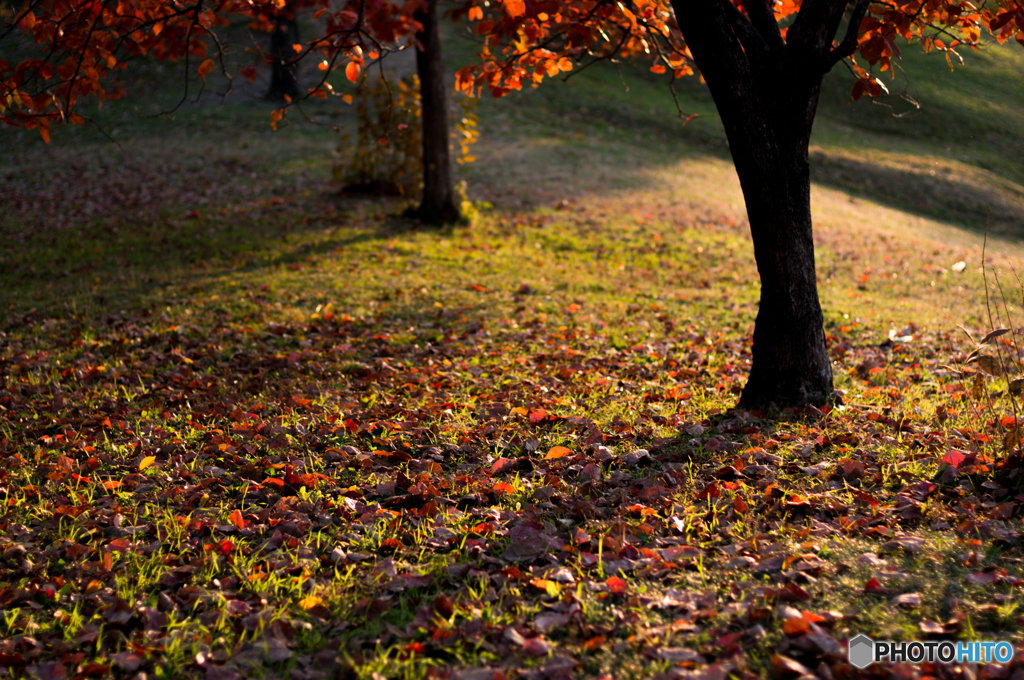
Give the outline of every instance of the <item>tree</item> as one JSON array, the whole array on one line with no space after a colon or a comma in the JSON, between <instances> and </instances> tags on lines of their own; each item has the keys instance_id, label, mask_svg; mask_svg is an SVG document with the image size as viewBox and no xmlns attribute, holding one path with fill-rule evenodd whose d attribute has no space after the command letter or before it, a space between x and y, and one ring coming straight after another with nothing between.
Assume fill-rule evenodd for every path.
<instances>
[{"instance_id":1,"label":"tree","mask_svg":"<svg viewBox=\"0 0 1024 680\"><path fill-rule=\"evenodd\" d=\"M892 60L900 58L896 39L919 40L926 51L942 52L953 67L957 46L978 47L982 27L987 27L1001 43L1012 37L1024 46L1024 8L1014 0L999 0L977 7L966 0L741 0L639 0L620 2L579 0L504 0L499 11L470 11L470 19L479 19L478 32L486 36L479 66L462 69L457 79L462 90L488 89L497 97L573 67L571 61L652 54L656 74L672 69L673 79L698 71L709 87L724 126L745 199L761 286L760 305L754 328L752 369L739 403L744 406L820 404L834 399L833 377L817 290L810 200L808 146L823 78L832 67L845 60L855 76L852 98L880 95L884 87L880 78L857 62L858 57L881 74L893 70Z\"/></svg>"},{"instance_id":2,"label":"tree","mask_svg":"<svg viewBox=\"0 0 1024 680\"><path fill-rule=\"evenodd\" d=\"M300 45L297 17L293 4L287 1L282 8L274 7L273 26L271 33L271 80L266 97L274 101L289 101L298 99L301 95L297 74L297 65L294 60L296 54L295 45Z\"/></svg>"},{"instance_id":3,"label":"tree","mask_svg":"<svg viewBox=\"0 0 1024 680\"><path fill-rule=\"evenodd\" d=\"M423 150L424 187L421 204L417 212L418 218L431 223L449 223L458 221L461 217L461 211L455 195L449 146L447 91L439 27L438 0L425 0L424 5L414 16L423 29L416 36L416 57L421 93L421 115Z\"/></svg>"},{"instance_id":4,"label":"tree","mask_svg":"<svg viewBox=\"0 0 1024 680\"><path fill-rule=\"evenodd\" d=\"M272 68L268 98L286 103L270 115L274 128L292 105L306 97L326 98L334 93L327 77L338 68L354 83L366 65L392 51L415 46L422 89L425 191L418 215L429 222L452 222L461 217L453 186L449 148L446 87L438 26L438 0L415 0L401 4L387 0L350 0L339 9L327 0L227 0L217 5L175 0L27 0L13 18L5 19L0 39L6 46L23 35L32 38L37 53L13 65L0 59L0 122L38 130L48 142L54 124L84 122L74 111L81 95L93 95L103 99L117 98L123 93L110 76L127 66L127 58L148 55L164 60L183 59L185 87L197 77L204 79L218 66L230 78L224 59L224 43L216 30L227 25L231 16L249 17L252 28L270 33L271 50L261 61ZM311 10L315 19L322 19L323 33L305 44L299 42L296 14L301 9ZM302 92L296 76L300 61L315 58L323 75L320 81ZM258 63L243 67L240 75L255 81ZM5 52L23 53L33 48L19 45Z\"/></svg>"}]
</instances>

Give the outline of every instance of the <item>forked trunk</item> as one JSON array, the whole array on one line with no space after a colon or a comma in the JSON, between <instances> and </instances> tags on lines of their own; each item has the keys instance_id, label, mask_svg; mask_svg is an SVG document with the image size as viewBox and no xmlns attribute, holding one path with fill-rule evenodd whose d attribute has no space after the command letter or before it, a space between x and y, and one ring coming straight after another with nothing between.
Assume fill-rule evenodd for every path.
<instances>
[{"instance_id":1,"label":"forked trunk","mask_svg":"<svg viewBox=\"0 0 1024 680\"><path fill-rule=\"evenodd\" d=\"M421 102L424 186L421 204L416 213L419 218L427 222L436 224L456 222L462 217L454 192L449 144L449 136L445 73L439 31L438 0L425 0L425 8L415 14L424 30L416 35L417 43L416 59L421 91Z\"/></svg>"},{"instance_id":2,"label":"forked trunk","mask_svg":"<svg viewBox=\"0 0 1024 680\"><path fill-rule=\"evenodd\" d=\"M271 53L272 59L271 82L265 98L277 101L284 101L288 98L296 100L300 95L295 58L298 54L294 46L299 44L299 34L295 11L291 3L287 3L279 10L274 19L274 26L271 36Z\"/></svg>"},{"instance_id":3,"label":"forked trunk","mask_svg":"<svg viewBox=\"0 0 1024 680\"><path fill-rule=\"evenodd\" d=\"M823 77L832 60L831 43L843 14L844 0L806 0L799 19L783 38L767 0L744 2L753 19L741 15L729 0L672 0L682 34L712 94L724 126L745 199L761 286L760 305L754 328L751 372L739 403L745 407L821 404L834 399L833 376L823 328L823 316L817 292L810 200L808 146Z\"/></svg>"}]
</instances>

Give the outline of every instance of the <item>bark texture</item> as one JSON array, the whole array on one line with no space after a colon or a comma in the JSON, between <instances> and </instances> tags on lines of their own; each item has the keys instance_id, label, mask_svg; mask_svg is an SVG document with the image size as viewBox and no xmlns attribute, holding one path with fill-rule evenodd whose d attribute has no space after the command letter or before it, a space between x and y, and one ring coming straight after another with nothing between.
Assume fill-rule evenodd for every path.
<instances>
[{"instance_id":1,"label":"bark texture","mask_svg":"<svg viewBox=\"0 0 1024 680\"><path fill-rule=\"evenodd\" d=\"M439 224L456 222L461 219L461 213L454 189L449 141L449 133L447 103L447 89L438 22L439 18L438 0L426 0L424 9L416 13L416 19L424 28L416 37L417 45L416 58L421 91L421 102L424 186L421 204L416 213L417 217L429 223Z\"/></svg>"},{"instance_id":2,"label":"bark texture","mask_svg":"<svg viewBox=\"0 0 1024 680\"><path fill-rule=\"evenodd\" d=\"M291 3L286 3L274 18L274 26L271 36L271 48L272 62L271 79L266 98L276 101L285 101L287 97L295 100L301 95L298 80L298 67L294 60L298 54L293 47L300 42L296 15Z\"/></svg>"},{"instance_id":3,"label":"bark texture","mask_svg":"<svg viewBox=\"0 0 1024 680\"><path fill-rule=\"evenodd\" d=\"M744 1L748 15L741 14L729 0L673 0L673 7L683 35L697 65L706 80L724 125L745 200L761 285L760 305L754 329L752 369L739 403L746 407L820 404L835 399L831 361L826 347L822 312L817 291L810 199L808 145L824 74L851 49L847 40L833 48L833 41L846 9L846 0L805 0L784 41L768 0ZM848 30L857 31L866 3L862 0L852 6Z\"/></svg>"}]
</instances>

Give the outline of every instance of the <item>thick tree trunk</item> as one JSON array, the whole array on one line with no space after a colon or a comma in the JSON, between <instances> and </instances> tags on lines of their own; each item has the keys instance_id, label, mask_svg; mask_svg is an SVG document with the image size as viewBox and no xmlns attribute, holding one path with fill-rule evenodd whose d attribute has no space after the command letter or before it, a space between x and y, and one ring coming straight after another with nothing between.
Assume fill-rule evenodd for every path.
<instances>
[{"instance_id":1,"label":"thick tree trunk","mask_svg":"<svg viewBox=\"0 0 1024 680\"><path fill-rule=\"evenodd\" d=\"M789 29L787 42L782 39L768 3L761 0L745 2L751 18L741 15L728 0L673 0L678 22L700 71L705 78L722 119L744 195L761 285L760 305L754 328L752 369L739 403L745 407L821 404L835 398L831 363L826 347L822 312L817 291L810 200L808 149L810 134L831 46L844 6L842 1L826 6L831 0L805 0L804 6L818 15L804 15Z\"/></svg>"},{"instance_id":2,"label":"thick tree trunk","mask_svg":"<svg viewBox=\"0 0 1024 680\"><path fill-rule=\"evenodd\" d=\"M823 403L833 398L833 375L825 341L822 310L818 298L810 202L809 171L806 142L789 148L762 143L758 149L748 135L735 134L747 138L746 143L731 143L745 198L761 286L760 303L754 330L751 372L740 401L743 406L761 406L773 402L779 405Z\"/></svg>"},{"instance_id":3,"label":"thick tree trunk","mask_svg":"<svg viewBox=\"0 0 1024 680\"><path fill-rule=\"evenodd\" d=\"M272 63L271 82L265 98L277 101L296 100L300 95L297 73L298 67L294 60L298 53L294 50L294 45L299 44L299 35L295 12L291 3L287 3L277 14L271 36L271 49Z\"/></svg>"},{"instance_id":4,"label":"thick tree trunk","mask_svg":"<svg viewBox=\"0 0 1024 680\"><path fill-rule=\"evenodd\" d=\"M438 0L425 0L425 9L416 13L416 18L424 30L416 35L417 43L416 59L421 91L421 102L424 185L422 201L416 213L420 219L435 224L456 222L462 217L454 191L450 153L447 102L447 90L439 30Z\"/></svg>"}]
</instances>

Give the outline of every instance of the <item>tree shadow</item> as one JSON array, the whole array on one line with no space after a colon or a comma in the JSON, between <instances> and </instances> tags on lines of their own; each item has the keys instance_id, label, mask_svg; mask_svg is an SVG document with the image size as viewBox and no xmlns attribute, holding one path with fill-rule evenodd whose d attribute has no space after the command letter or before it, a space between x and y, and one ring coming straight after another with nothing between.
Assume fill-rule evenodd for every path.
<instances>
[{"instance_id":1,"label":"tree shadow","mask_svg":"<svg viewBox=\"0 0 1024 680\"><path fill-rule=\"evenodd\" d=\"M991 234L1012 239L1024 239L1024 188L980 169L938 160L931 166L870 159L816 149L811 152L812 181L910 213L980 232L988 230Z\"/></svg>"}]
</instances>

